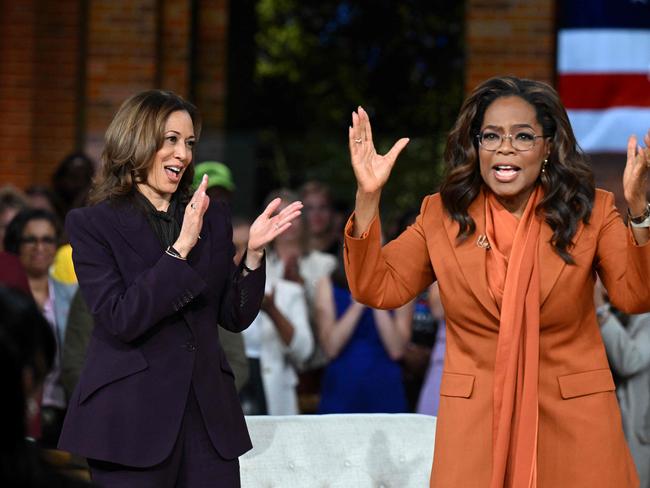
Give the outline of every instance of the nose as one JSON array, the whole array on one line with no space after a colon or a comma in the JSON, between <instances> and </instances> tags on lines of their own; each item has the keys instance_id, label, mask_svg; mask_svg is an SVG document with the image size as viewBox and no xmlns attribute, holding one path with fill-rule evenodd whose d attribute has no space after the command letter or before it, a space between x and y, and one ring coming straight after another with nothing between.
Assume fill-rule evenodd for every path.
<instances>
[{"instance_id":1,"label":"nose","mask_svg":"<svg viewBox=\"0 0 650 488\"><path fill-rule=\"evenodd\" d=\"M516 152L516 151L512 145L512 136L513 135L509 134L507 135L503 135L501 139L501 143L497 150L497 152L506 153L506 154Z\"/></svg>"},{"instance_id":2,"label":"nose","mask_svg":"<svg viewBox=\"0 0 650 488\"><path fill-rule=\"evenodd\" d=\"M186 145L187 144L179 143L175 145L175 157L179 160L183 162L187 162L188 154L188 149Z\"/></svg>"}]
</instances>

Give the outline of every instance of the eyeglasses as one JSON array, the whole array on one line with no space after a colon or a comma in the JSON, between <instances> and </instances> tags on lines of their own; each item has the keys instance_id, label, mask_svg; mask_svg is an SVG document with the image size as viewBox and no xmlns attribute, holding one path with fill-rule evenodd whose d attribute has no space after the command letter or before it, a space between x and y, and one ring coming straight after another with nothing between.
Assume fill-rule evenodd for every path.
<instances>
[{"instance_id":1,"label":"eyeglasses","mask_svg":"<svg viewBox=\"0 0 650 488\"><path fill-rule=\"evenodd\" d=\"M38 237L34 236L26 236L20 240L20 244L31 246L35 246L39 244L43 244L45 246L52 246L56 245L56 238L49 236Z\"/></svg>"},{"instance_id":2,"label":"eyeglasses","mask_svg":"<svg viewBox=\"0 0 650 488\"><path fill-rule=\"evenodd\" d=\"M534 146L537 138L544 138L545 136L536 135L532 132L528 131L521 131L511 134L503 135L497 132L489 131L484 131L476 136L481 147L488 151L495 151L500 148L505 138L506 139L510 139L511 146L516 150L521 152L531 150Z\"/></svg>"}]
</instances>

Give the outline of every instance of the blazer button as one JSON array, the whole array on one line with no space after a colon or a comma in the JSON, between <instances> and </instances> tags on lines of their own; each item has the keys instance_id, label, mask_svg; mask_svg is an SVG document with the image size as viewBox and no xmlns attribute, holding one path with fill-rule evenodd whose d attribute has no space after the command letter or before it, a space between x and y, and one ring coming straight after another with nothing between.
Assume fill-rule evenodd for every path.
<instances>
[{"instance_id":1,"label":"blazer button","mask_svg":"<svg viewBox=\"0 0 650 488\"><path fill-rule=\"evenodd\" d=\"M189 352L195 352L197 349L197 345L191 342L187 342L184 346L185 346L185 349Z\"/></svg>"}]
</instances>

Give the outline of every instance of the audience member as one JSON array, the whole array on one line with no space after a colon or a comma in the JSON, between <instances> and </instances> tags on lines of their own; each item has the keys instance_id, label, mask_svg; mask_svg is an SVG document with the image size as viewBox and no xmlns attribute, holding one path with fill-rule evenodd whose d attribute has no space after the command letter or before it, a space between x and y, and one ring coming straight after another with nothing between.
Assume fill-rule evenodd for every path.
<instances>
[{"instance_id":1,"label":"audience member","mask_svg":"<svg viewBox=\"0 0 650 488\"><path fill-rule=\"evenodd\" d=\"M41 442L48 447L56 447L65 414L66 404L65 394L60 381L60 357L66 329L69 308L76 286L66 285L49 276L48 272L54 258L59 234L56 217L47 211L36 209L29 209L21 212L12 220L7 229L4 242L7 251L17 255L27 275L29 286L36 303L53 330L57 346L53 370L45 379L41 413Z\"/></svg>"},{"instance_id":2,"label":"audience member","mask_svg":"<svg viewBox=\"0 0 650 488\"><path fill-rule=\"evenodd\" d=\"M640 488L650 488L650 426L645 423L646 417L650 411L650 313L635 315L627 315L611 306L605 289L599 279L594 292L597 317L610 366L616 382L616 392L621 412L623 429L634 460L640 480Z\"/></svg>"},{"instance_id":3,"label":"audience member","mask_svg":"<svg viewBox=\"0 0 650 488\"><path fill-rule=\"evenodd\" d=\"M82 152L75 152L65 157L59 164L52 177L52 184L54 193L61 205L61 212L60 217L62 222L64 221L68 211L84 205L87 199L92 183L95 172L95 162Z\"/></svg>"},{"instance_id":4,"label":"audience member","mask_svg":"<svg viewBox=\"0 0 650 488\"><path fill-rule=\"evenodd\" d=\"M249 328L243 332L250 372L249 381L240 394L244 413L251 414L289 415L299 413L298 399L296 389L298 378L295 368L308 358L311 353L314 341L309 323L308 309L304 289L300 284L281 278L267 279L265 295L260 312ZM233 232L238 234L239 239L244 238L246 226L240 224L233 227Z\"/></svg>"},{"instance_id":5,"label":"audience member","mask_svg":"<svg viewBox=\"0 0 650 488\"><path fill-rule=\"evenodd\" d=\"M80 375L86 360L87 349L94 325L94 321L89 309L83 298L81 291L77 289L71 301L61 356L61 372L60 379L66 395L66 399L70 399L73 392L79 380Z\"/></svg>"},{"instance_id":6,"label":"audience member","mask_svg":"<svg viewBox=\"0 0 650 488\"><path fill-rule=\"evenodd\" d=\"M19 259L16 255L8 253L4 251L0 251L0 286L2 286L19 291L29 296L31 296L28 280L24 269L21 264Z\"/></svg>"},{"instance_id":7,"label":"audience member","mask_svg":"<svg viewBox=\"0 0 650 488\"><path fill-rule=\"evenodd\" d=\"M0 251L4 250L4 237L7 227L16 214L27 207L28 202L24 194L12 185L5 185L0 188Z\"/></svg>"},{"instance_id":8,"label":"audience member","mask_svg":"<svg viewBox=\"0 0 650 488\"><path fill-rule=\"evenodd\" d=\"M71 285L77 285L77 280L72 261L72 247L66 242L63 234L61 240L63 242L57 250L52 264L50 268L50 275L55 279L60 282ZM44 210L56 215L62 220L64 217L63 208L57 196L46 186L35 185L28 188L25 193L28 199L30 208L35 208Z\"/></svg>"},{"instance_id":9,"label":"audience member","mask_svg":"<svg viewBox=\"0 0 650 488\"><path fill-rule=\"evenodd\" d=\"M393 312L366 307L352 298L344 271L341 256L338 267L330 277L323 277L318 284L316 298L316 314L320 342L330 361L325 370L322 381L319 413L365 413L384 412L389 413L406 412L408 408L399 363L410 336L410 323L396 320Z\"/></svg>"},{"instance_id":10,"label":"audience member","mask_svg":"<svg viewBox=\"0 0 650 488\"><path fill-rule=\"evenodd\" d=\"M55 341L48 325L36 308L32 300L21 293L0 287L0 372L2 389L5 394L4 400L0 403L0 421L2 425L0 443L0 486L7 487L34 488L70 488L90 486L88 483L64 476L45 461L43 454L32 441L26 439L25 425L29 423L32 409L30 407L40 395L42 382L53 363L55 354Z\"/></svg>"},{"instance_id":11,"label":"audience member","mask_svg":"<svg viewBox=\"0 0 650 488\"><path fill-rule=\"evenodd\" d=\"M311 308L314 299L317 281L324 276L330 275L336 267L336 257L319 251L309 249L306 244L306 237L302 221L293 221L291 228L272 242L267 259L267 278L273 281L281 278L304 285L308 304ZM294 200L297 196L292 190L280 189L272 192L267 198L267 202L279 197L284 201L289 198Z\"/></svg>"},{"instance_id":12,"label":"audience member","mask_svg":"<svg viewBox=\"0 0 650 488\"><path fill-rule=\"evenodd\" d=\"M303 288L298 283L279 278L275 283L267 283L267 290L260 313L250 327L243 332L250 373L249 384L261 380L267 412L254 412L274 415L291 415L299 413L298 400L296 389L298 378L296 370L311 354L314 342L309 323L307 306Z\"/></svg>"},{"instance_id":13,"label":"audience member","mask_svg":"<svg viewBox=\"0 0 650 488\"><path fill-rule=\"evenodd\" d=\"M78 152L69 155L61 161L52 178L54 193L54 200L58 205L60 221L64 223L67 213L72 209L86 205L95 172L95 163L83 153ZM72 260L72 249L65 234L61 238L62 244L57 251L50 272L53 277L64 284L77 284L77 278Z\"/></svg>"},{"instance_id":14,"label":"audience member","mask_svg":"<svg viewBox=\"0 0 650 488\"><path fill-rule=\"evenodd\" d=\"M235 186L230 169L224 163L213 161L206 161L200 163L195 166L194 183L194 187L197 188L204 174L208 174L208 188L206 192L211 199L217 201L224 201L230 203Z\"/></svg>"},{"instance_id":15,"label":"audience member","mask_svg":"<svg viewBox=\"0 0 650 488\"><path fill-rule=\"evenodd\" d=\"M402 360L402 375L410 411L415 411L417 406L424 380L429 368L430 359L434 348L437 334L443 315L442 308L439 302L437 284L427 288L414 299L394 312L397 322L405 322L404 327L408 327L410 331L410 339L406 346Z\"/></svg>"},{"instance_id":16,"label":"audience member","mask_svg":"<svg viewBox=\"0 0 650 488\"><path fill-rule=\"evenodd\" d=\"M335 212L334 213L333 201L330 188L325 184L319 181L312 180L304 184L301 189L300 194L301 200L304 205L304 213L306 225L307 243L307 249L321 251L336 256L341 245L341 237L342 233L336 225Z\"/></svg>"},{"instance_id":17,"label":"audience member","mask_svg":"<svg viewBox=\"0 0 650 488\"><path fill-rule=\"evenodd\" d=\"M310 250L307 244L308 239L302 220L292 222L292 227L274 241L269 249L267 260L267 279L275 283L280 279L296 282L304 287L310 319L310 328L314 338L318 337L314 309L314 300L317 281L325 276L329 276L336 266L336 258L329 254L315 250ZM320 390L320 377L327 358L317 341L310 358L301 365L299 392L302 413L314 413L317 407ZM270 193L266 200L267 202L279 196L284 202L286 198L295 199L296 195L293 191L286 189L280 189Z\"/></svg>"},{"instance_id":18,"label":"audience member","mask_svg":"<svg viewBox=\"0 0 650 488\"><path fill-rule=\"evenodd\" d=\"M416 413L433 416L437 416L440 402L440 391L444 366L444 361L446 345L446 333L445 322L441 321L437 330L436 341L431 352L427 370L420 392L416 408Z\"/></svg>"},{"instance_id":19,"label":"audience member","mask_svg":"<svg viewBox=\"0 0 650 488\"><path fill-rule=\"evenodd\" d=\"M45 210L60 217L61 217L62 213L61 205L53 191L48 187L41 185L31 185L25 192L26 197L30 208Z\"/></svg>"}]
</instances>

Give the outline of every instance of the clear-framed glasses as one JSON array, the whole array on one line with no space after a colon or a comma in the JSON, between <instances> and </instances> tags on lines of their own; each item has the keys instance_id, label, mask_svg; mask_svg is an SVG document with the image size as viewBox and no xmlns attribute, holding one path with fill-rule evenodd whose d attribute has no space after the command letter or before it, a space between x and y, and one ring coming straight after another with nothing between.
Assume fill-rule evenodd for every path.
<instances>
[{"instance_id":1,"label":"clear-framed glasses","mask_svg":"<svg viewBox=\"0 0 650 488\"><path fill-rule=\"evenodd\" d=\"M503 143L504 139L510 139L511 144L514 149L521 152L531 150L535 145L536 138L544 138L545 136L541 135L537 135L533 132L529 130L522 130L518 131L513 134L508 134L504 135L498 132L490 130L486 130L476 136L481 147L488 151L495 151L500 148Z\"/></svg>"}]
</instances>

